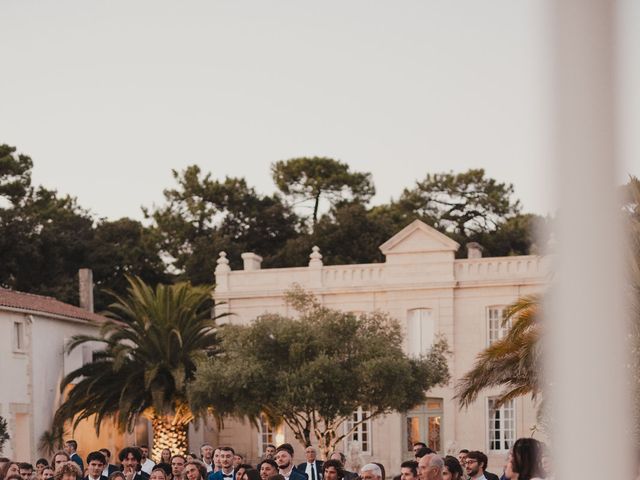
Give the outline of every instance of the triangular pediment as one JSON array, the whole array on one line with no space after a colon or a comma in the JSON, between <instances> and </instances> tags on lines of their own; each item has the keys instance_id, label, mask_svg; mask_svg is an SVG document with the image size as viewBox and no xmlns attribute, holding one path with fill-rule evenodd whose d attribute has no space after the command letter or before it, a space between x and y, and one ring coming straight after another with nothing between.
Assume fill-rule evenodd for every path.
<instances>
[{"instance_id":1,"label":"triangular pediment","mask_svg":"<svg viewBox=\"0 0 640 480\"><path fill-rule=\"evenodd\" d=\"M452 239L430 226L420 220L415 220L379 247L382 252L385 256L391 253L425 253L430 252L457 251L460 245Z\"/></svg>"}]
</instances>

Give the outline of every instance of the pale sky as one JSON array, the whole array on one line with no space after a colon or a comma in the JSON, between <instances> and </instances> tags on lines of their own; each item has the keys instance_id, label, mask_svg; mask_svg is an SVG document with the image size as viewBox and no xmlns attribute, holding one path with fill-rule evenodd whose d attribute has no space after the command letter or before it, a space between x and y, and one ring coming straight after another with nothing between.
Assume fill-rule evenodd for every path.
<instances>
[{"instance_id":1,"label":"pale sky","mask_svg":"<svg viewBox=\"0 0 640 480\"><path fill-rule=\"evenodd\" d=\"M240 175L264 194L275 191L268 171L272 161L302 156L328 156L347 162L355 170L372 172L378 193L375 203L387 201L428 173L484 167L490 177L513 184L526 212L545 213L551 208L550 137L551 50L547 3L541 0L397 1L358 0L322 1L101 1L89 0L44 2L27 0L0 0L0 59L0 143L12 144L35 160L34 181L77 197L81 205L104 217L141 217L140 207L162 202L162 189L173 186L171 171L195 163L219 178ZM640 175L640 147L633 137L640 128L640 2L625 0L621 8L621 56L624 60L621 84L623 166L619 178L624 181L624 171Z\"/></svg>"}]
</instances>

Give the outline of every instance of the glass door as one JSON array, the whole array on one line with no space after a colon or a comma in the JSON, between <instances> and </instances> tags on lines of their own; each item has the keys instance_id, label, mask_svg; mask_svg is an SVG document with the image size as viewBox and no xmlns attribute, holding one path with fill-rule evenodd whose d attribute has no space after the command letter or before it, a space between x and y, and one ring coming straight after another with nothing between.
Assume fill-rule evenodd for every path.
<instances>
[{"instance_id":1,"label":"glass door","mask_svg":"<svg viewBox=\"0 0 640 480\"><path fill-rule=\"evenodd\" d=\"M442 399L437 399L429 398L426 403L415 409L406 413L406 451L411 452L414 442L424 442L428 447L437 452L442 453L442 424L443 418L442 403Z\"/></svg>"}]
</instances>

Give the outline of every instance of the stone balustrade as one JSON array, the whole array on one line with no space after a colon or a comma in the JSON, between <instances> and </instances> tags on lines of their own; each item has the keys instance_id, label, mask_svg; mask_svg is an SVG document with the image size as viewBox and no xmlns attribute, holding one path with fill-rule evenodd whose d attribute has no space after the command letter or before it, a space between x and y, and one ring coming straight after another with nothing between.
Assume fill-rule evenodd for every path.
<instances>
[{"instance_id":1,"label":"stone balustrade","mask_svg":"<svg viewBox=\"0 0 640 480\"><path fill-rule=\"evenodd\" d=\"M529 256L497 257L487 257L476 259L460 259L455 261L455 275L456 281L460 283L471 282L482 282L519 279L544 280L550 275L550 262L548 257L528 255Z\"/></svg>"},{"instance_id":2,"label":"stone balustrade","mask_svg":"<svg viewBox=\"0 0 640 480\"><path fill-rule=\"evenodd\" d=\"M252 294L264 294L280 292L289 288L296 283L316 288L328 290L345 287L377 287L386 288L395 284L399 285L427 283L450 280L451 279L429 274L433 267L430 263L416 264L405 270L407 274L398 276L398 267L384 263L324 266L317 258L316 261L307 267L266 269L262 270L240 270L234 271L222 269L216 272L217 296L229 292L246 292ZM509 282L519 280L525 283L532 282L537 283L547 281L549 276L549 261L547 257L533 256L515 256L513 257L492 257L452 260L453 278L458 285Z\"/></svg>"}]
</instances>

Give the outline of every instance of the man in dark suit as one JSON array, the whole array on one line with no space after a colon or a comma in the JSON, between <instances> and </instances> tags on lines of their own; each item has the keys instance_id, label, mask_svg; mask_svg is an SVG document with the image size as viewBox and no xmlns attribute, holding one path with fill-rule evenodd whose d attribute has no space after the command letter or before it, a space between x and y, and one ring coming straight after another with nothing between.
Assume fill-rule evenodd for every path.
<instances>
[{"instance_id":1,"label":"man in dark suit","mask_svg":"<svg viewBox=\"0 0 640 480\"><path fill-rule=\"evenodd\" d=\"M119 468L119 467L114 464L110 463L111 454L110 450L106 449L107 448L103 448L98 451L100 452L104 455L106 460L106 464L103 470L102 475L103 476L109 477L113 472L121 470Z\"/></svg>"},{"instance_id":2,"label":"man in dark suit","mask_svg":"<svg viewBox=\"0 0 640 480\"><path fill-rule=\"evenodd\" d=\"M233 459L235 452L232 447L224 446L218 448L219 452L219 456L218 458L221 466L220 470L209 473L208 480L235 480L235 474L233 466Z\"/></svg>"},{"instance_id":3,"label":"man in dark suit","mask_svg":"<svg viewBox=\"0 0 640 480\"><path fill-rule=\"evenodd\" d=\"M84 466L83 461L79 454L77 453L77 449L78 445L76 441L72 439L66 441L63 449L69 456L71 461L73 461L80 467L80 471L84 473Z\"/></svg>"},{"instance_id":4,"label":"man in dark suit","mask_svg":"<svg viewBox=\"0 0 640 480\"><path fill-rule=\"evenodd\" d=\"M89 454L86 459L87 465L87 474L82 480L107 480L108 477L101 475L107 462L106 458L102 452L98 451L94 451Z\"/></svg>"},{"instance_id":5,"label":"man in dark suit","mask_svg":"<svg viewBox=\"0 0 640 480\"><path fill-rule=\"evenodd\" d=\"M317 450L312 446L310 446L305 449L306 462L302 463L297 466L297 470L306 474L309 480L321 480L323 477L322 473L323 471L323 462L318 460L317 459Z\"/></svg>"},{"instance_id":6,"label":"man in dark suit","mask_svg":"<svg viewBox=\"0 0 640 480\"><path fill-rule=\"evenodd\" d=\"M140 471L140 467L142 456L142 452L137 447L126 447L120 451L118 457L121 463L123 472L126 480L148 480L149 476L144 472Z\"/></svg>"},{"instance_id":7,"label":"man in dark suit","mask_svg":"<svg viewBox=\"0 0 640 480\"><path fill-rule=\"evenodd\" d=\"M499 480L498 476L485 470L488 463L488 458L483 452L477 451L472 451L467 454L466 461L465 471L469 478L473 480L477 479L479 480L483 479L490 480Z\"/></svg>"},{"instance_id":8,"label":"man in dark suit","mask_svg":"<svg viewBox=\"0 0 640 480\"><path fill-rule=\"evenodd\" d=\"M308 480L307 475L303 472L298 471L293 464L293 460L294 450L291 444L286 443L277 447L275 456L275 460L278 466L280 474L287 480Z\"/></svg>"}]
</instances>

